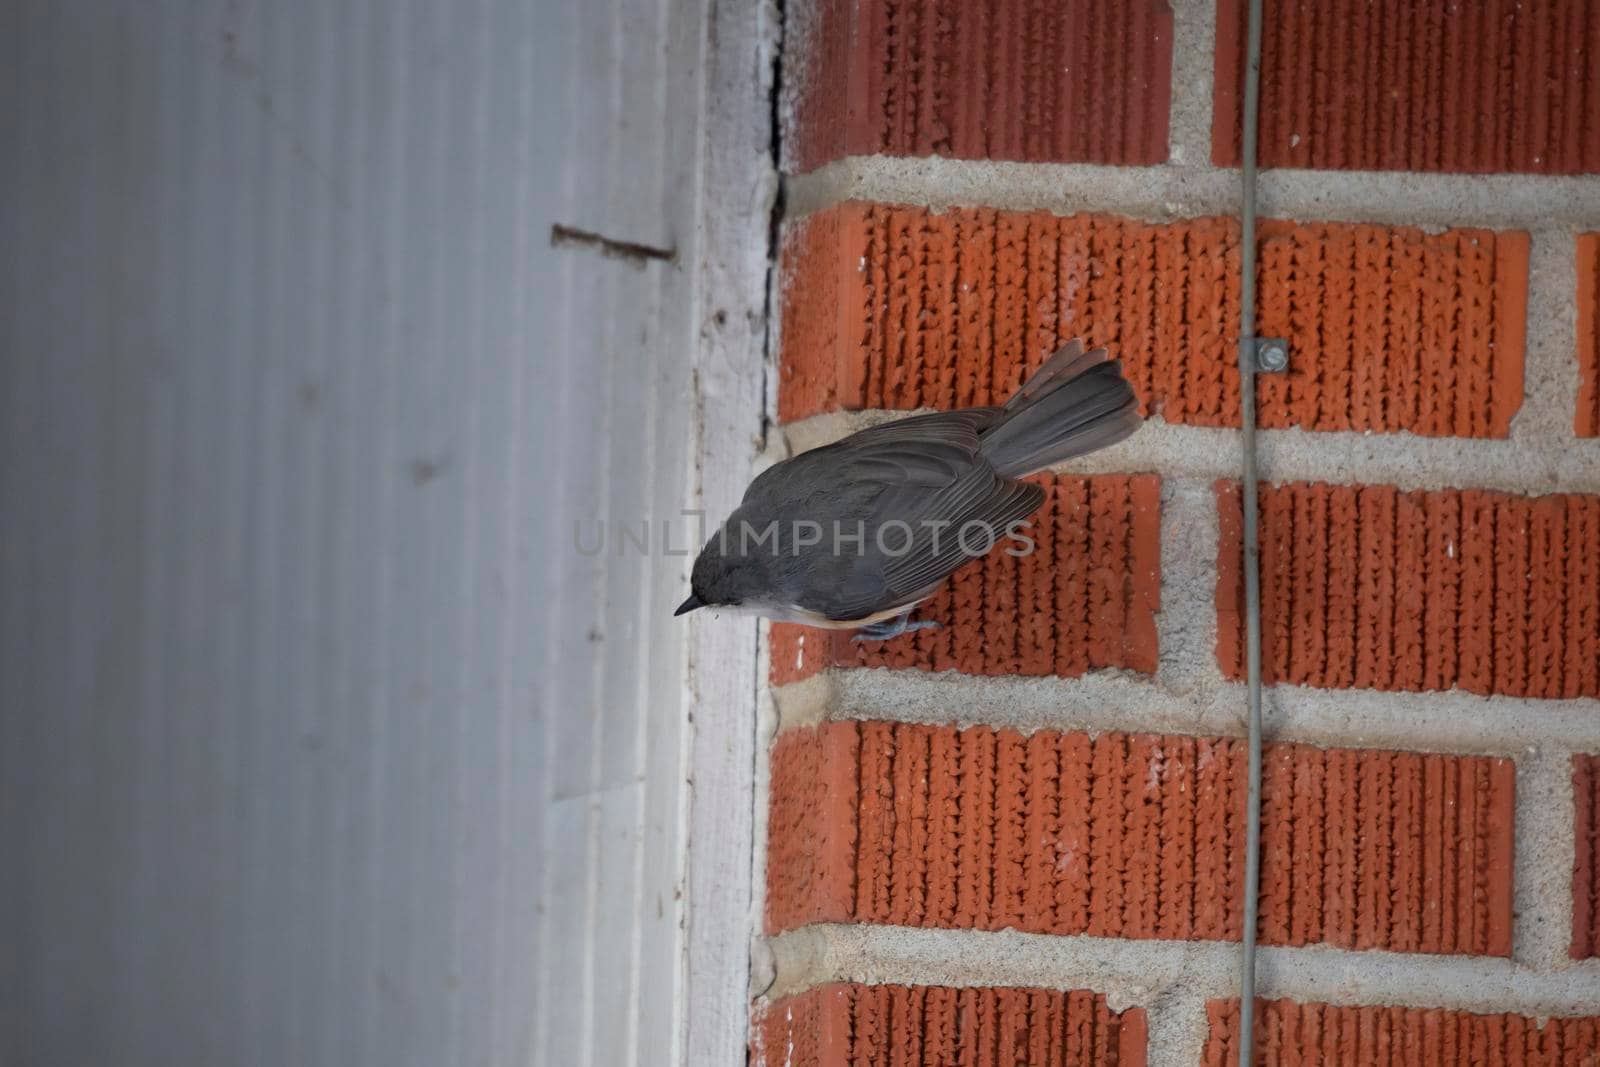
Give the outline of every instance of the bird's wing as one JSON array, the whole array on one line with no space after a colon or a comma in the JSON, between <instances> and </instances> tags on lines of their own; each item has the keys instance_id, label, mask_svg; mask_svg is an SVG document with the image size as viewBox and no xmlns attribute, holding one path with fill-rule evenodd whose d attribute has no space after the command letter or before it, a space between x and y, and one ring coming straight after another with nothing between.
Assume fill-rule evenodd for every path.
<instances>
[{"instance_id":1,"label":"bird's wing","mask_svg":"<svg viewBox=\"0 0 1600 1067\"><path fill-rule=\"evenodd\" d=\"M980 407L920 414L884 423L861 430L839 441L837 445L849 448L861 448L893 441L940 441L961 446L975 452L977 448L977 436L1000 416L1002 409L994 407Z\"/></svg>"},{"instance_id":2,"label":"bird's wing","mask_svg":"<svg viewBox=\"0 0 1600 1067\"><path fill-rule=\"evenodd\" d=\"M969 559L982 555L1004 535L1008 525L1036 510L1044 496L1039 487L1000 478L978 452L978 431L993 417L990 409L920 416L874 428L780 464L789 468L767 482L765 490L786 490L787 500L772 512L821 522L825 532L823 543L801 556L777 561L779 584L794 604L838 620L857 619L911 602L926 593ZM835 521L850 535L862 531L862 542L842 541L836 552L832 534ZM993 536L960 537L963 526L983 522Z\"/></svg>"},{"instance_id":3,"label":"bird's wing","mask_svg":"<svg viewBox=\"0 0 1600 1067\"><path fill-rule=\"evenodd\" d=\"M817 472L856 459L870 460L875 451L898 442L946 446L968 459L978 454L980 433L991 426L1001 413L1000 408L970 408L955 411L925 413L866 428L836 442L800 454L770 467L755 478L746 490L744 501L749 502L778 497L793 497L798 489L802 493L809 489ZM913 456L902 457L918 470L926 472L928 466Z\"/></svg>"},{"instance_id":4,"label":"bird's wing","mask_svg":"<svg viewBox=\"0 0 1600 1067\"><path fill-rule=\"evenodd\" d=\"M1024 519L1038 509L1044 498L1044 490L1037 485L998 478L991 470L982 484L974 477L972 489L963 501L953 495L920 502L901 490L881 505L885 512L896 515L921 504L925 505L914 527L918 534L910 551L884 562L884 580L894 596L906 601L937 585L967 561L986 555L993 548L1003 542L1011 523ZM973 522L982 525L968 529Z\"/></svg>"}]
</instances>

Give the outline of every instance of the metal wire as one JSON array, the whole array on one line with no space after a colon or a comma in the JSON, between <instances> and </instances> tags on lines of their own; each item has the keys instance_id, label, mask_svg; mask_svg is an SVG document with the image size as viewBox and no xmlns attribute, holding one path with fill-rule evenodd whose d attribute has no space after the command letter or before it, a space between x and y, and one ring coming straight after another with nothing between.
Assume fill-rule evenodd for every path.
<instances>
[{"instance_id":1,"label":"metal wire","mask_svg":"<svg viewBox=\"0 0 1600 1067\"><path fill-rule=\"evenodd\" d=\"M1240 992L1239 1066L1251 1067L1253 1059L1253 1032L1259 889L1261 778L1261 655L1255 391L1256 359L1255 325L1257 134L1263 0L1250 0L1248 12L1247 58L1242 117L1242 180L1240 336L1238 354L1243 452L1242 492L1248 700L1248 778L1246 860Z\"/></svg>"}]
</instances>

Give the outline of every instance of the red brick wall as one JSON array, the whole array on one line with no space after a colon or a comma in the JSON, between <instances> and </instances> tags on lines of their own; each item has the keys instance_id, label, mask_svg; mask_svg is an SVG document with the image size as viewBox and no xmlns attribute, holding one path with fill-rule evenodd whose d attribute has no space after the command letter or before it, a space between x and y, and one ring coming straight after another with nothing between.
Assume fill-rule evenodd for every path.
<instances>
[{"instance_id":1,"label":"red brick wall","mask_svg":"<svg viewBox=\"0 0 1600 1067\"><path fill-rule=\"evenodd\" d=\"M1245 750L1235 739L1003 730L844 722L785 732L773 749L766 926L773 933L812 922L860 922L1136 938L1237 939L1243 870ZM1500 759L1279 745L1267 748L1263 809L1264 854L1273 859L1262 887L1262 936L1270 944L1322 944L1412 952L1506 955L1510 952L1513 766Z\"/></svg>"},{"instance_id":2,"label":"red brick wall","mask_svg":"<svg viewBox=\"0 0 1600 1067\"><path fill-rule=\"evenodd\" d=\"M848 155L883 154L977 159L1156 164L1166 157L1172 30L1171 9L1159 0L1013 0L995 4L954 0L817 0L794 23L796 39L785 67L789 120L783 132L786 166L803 172Z\"/></svg>"},{"instance_id":3,"label":"red brick wall","mask_svg":"<svg viewBox=\"0 0 1600 1067\"><path fill-rule=\"evenodd\" d=\"M759 1012L754 1025L753 1060L757 1067L849 1067L860 1064L1045 1064L1066 1067L1145 1067L1146 1014L1140 1008L1117 1012L1108 1009L1105 997L1088 992L1017 988L953 988L933 986L830 984L772 1002Z\"/></svg>"},{"instance_id":4,"label":"red brick wall","mask_svg":"<svg viewBox=\"0 0 1600 1067\"><path fill-rule=\"evenodd\" d=\"M1360 0L1264 0L1259 156L1262 166L1414 171L1580 173L1600 170L1600 87L1591 58L1600 52L1600 9L1588 0L1460 3L1437 0L1377 5ZM1246 0L1218 0L1216 29L1214 159L1232 167L1240 160L1239 98L1243 88Z\"/></svg>"},{"instance_id":5,"label":"red brick wall","mask_svg":"<svg viewBox=\"0 0 1600 1067\"><path fill-rule=\"evenodd\" d=\"M1264 678L1320 687L1426 690L1450 689L1547 698L1600 697L1600 497L1574 494L1535 497L1467 490L1398 492L1393 486L1297 484L1261 488L1260 523ZM1219 661L1228 677L1243 678L1242 539L1239 494L1231 483L1218 489L1221 533L1217 596Z\"/></svg>"},{"instance_id":6,"label":"red brick wall","mask_svg":"<svg viewBox=\"0 0 1600 1067\"><path fill-rule=\"evenodd\" d=\"M799 220L788 229L783 248L784 329L780 355L780 415L786 422L832 409L950 407L1001 403L1033 369L1072 336L1111 347L1122 360L1146 410L1169 422L1205 426L1237 426L1238 224L1210 217L1156 225L1112 216L1067 216L959 207L935 214L924 208L848 202ZM1260 425L1325 430L1402 431L1438 436L1504 436L1521 403L1528 244L1526 234L1464 229L1431 235L1414 228L1345 224L1268 223L1261 227L1259 327L1263 336L1288 336L1296 353L1295 370L1261 381Z\"/></svg>"},{"instance_id":7,"label":"red brick wall","mask_svg":"<svg viewBox=\"0 0 1600 1067\"><path fill-rule=\"evenodd\" d=\"M1592 1064L1600 1057L1600 1018L1537 1019L1515 1014L1488 1014L1434 1009L1382 1006L1338 1006L1277 1000L1258 1002L1254 1033L1259 1061L1272 1063L1347 1064L1368 1067L1417 1067L1440 1064L1502 1064L1520 1067L1564 1067L1569 1064ZM1233 1067L1238 1061L1239 1002L1215 1001L1208 1006L1208 1037L1202 1062L1207 1067Z\"/></svg>"},{"instance_id":8,"label":"red brick wall","mask_svg":"<svg viewBox=\"0 0 1600 1067\"><path fill-rule=\"evenodd\" d=\"M1580 382L1575 421L1575 433L1581 437L1600 437L1600 233L1587 233L1578 236L1576 243L1578 282L1576 318Z\"/></svg>"},{"instance_id":9,"label":"red brick wall","mask_svg":"<svg viewBox=\"0 0 1600 1067\"><path fill-rule=\"evenodd\" d=\"M1575 958L1600 957L1600 755L1581 754L1573 757L1573 785L1575 809L1574 861L1572 882L1574 922L1571 955Z\"/></svg>"},{"instance_id":10,"label":"red brick wall","mask_svg":"<svg viewBox=\"0 0 1600 1067\"><path fill-rule=\"evenodd\" d=\"M858 934L872 949L780 965L783 997L757 999L753 1047L759 1064L1234 1063L1239 1018L1232 946L1241 938L1245 771L1238 335L1240 230L1234 218L1244 3L787 0L783 155L797 212L783 222L779 251L777 420L798 440L827 440L874 413L999 403L1064 340L1079 336L1120 358L1150 422L1119 449L1044 475L1034 554L972 563L919 612L944 626L880 644L790 625L770 628L770 684L808 709L781 725L767 755L764 933L783 945ZM1276 730L1265 749L1259 936L1279 953L1257 1021L1259 1063L1591 1063L1600 1051L1600 574L1600 73L1600 1L1388 4L1266 0L1261 160L1299 173L1272 179L1258 238L1258 333L1291 340L1290 372L1260 377L1263 671ZM1160 946L1181 942L1196 962L1164 972ZM918 952L872 954L915 934Z\"/></svg>"}]
</instances>

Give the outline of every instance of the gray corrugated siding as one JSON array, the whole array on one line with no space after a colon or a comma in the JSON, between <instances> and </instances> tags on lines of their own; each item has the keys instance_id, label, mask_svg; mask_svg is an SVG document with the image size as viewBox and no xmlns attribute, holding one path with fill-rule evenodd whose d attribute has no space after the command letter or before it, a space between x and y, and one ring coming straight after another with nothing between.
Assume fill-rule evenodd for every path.
<instances>
[{"instance_id":1,"label":"gray corrugated siding","mask_svg":"<svg viewBox=\"0 0 1600 1067\"><path fill-rule=\"evenodd\" d=\"M684 803L683 634L664 618L682 591L683 560L579 559L571 548L573 516L673 514L684 500L691 450L687 263L635 265L549 245L552 222L692 253L702 5L664 0L563 3L510 0L233 0L213 3L16 0L0 6L0 296L3 546L0 550L0 831L4 838L0 1061L6 1064L474 1065L663 1063L678 1048Z\"/></svg>"}]
</instances>

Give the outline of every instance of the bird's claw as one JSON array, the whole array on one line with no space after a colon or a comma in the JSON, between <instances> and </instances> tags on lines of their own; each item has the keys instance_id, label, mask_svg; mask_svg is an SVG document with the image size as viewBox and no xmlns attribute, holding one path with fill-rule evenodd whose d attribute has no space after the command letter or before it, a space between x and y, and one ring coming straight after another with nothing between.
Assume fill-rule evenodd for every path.
<instances>
[{"instance_id":1,"label":"bird's claw","mask_svg":"<svg viewBox=\"0 0 1600 1067\"><path fill-rule=\"evenodd\" d=\"M874 623L861 627L852 639L856 643L871 641L886 641L906 633L920 630L941 628L942 624L933 620L909 621L909 613L890 621Z\"/></svg>"}]
</instances>

